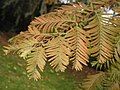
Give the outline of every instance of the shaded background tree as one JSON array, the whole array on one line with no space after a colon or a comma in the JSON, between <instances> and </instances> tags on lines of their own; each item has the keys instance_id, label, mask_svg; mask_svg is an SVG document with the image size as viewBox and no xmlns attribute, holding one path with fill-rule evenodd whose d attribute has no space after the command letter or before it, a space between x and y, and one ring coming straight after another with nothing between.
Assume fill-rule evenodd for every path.
<instances>
[{"instance_id":1,"label":"shaded background tree","mask_svg":"<svg viewBox=\"0 0 120 90\"><path fill-rule=\"evenodd\" d=\"M63 3L68 2L82 1L86 3L88 1L86 0L0 0L0 27L1 27L0 31L5 32L20 33L18 32L23 31L27 29L27 27L32 19L35 17L40 16L42 14L49 12L55 8L55 6L61 6L60 1L63 5Z\"/></svg>"},{"instance_id":2,"label":"shaded background tree","mask_svg":"<svg viewBox=\"0 0 120 90\"><path fill-rule=\"evenodd\" d=\"M54 4L55 1L58 1L56 0L45 0L47 1L43 0L0 0L0 27L1 27L0 31L5 32L5 31L10 32L8 31L12 32L16 32L19 33L22 29L22 31L25 30L26 30L26 29L29 24L29 23L34 17L39 16L42 14L47 12L48 10L47 11L47 6L45 5Z\"/></svg>"}]
</instances>

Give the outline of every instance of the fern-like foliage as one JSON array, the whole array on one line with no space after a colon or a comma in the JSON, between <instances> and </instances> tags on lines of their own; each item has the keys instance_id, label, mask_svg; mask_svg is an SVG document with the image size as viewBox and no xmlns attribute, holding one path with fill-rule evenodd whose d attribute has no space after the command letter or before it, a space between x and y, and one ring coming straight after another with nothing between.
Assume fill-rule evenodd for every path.
<instances>
[{"instance_id":1,"label":"fern-like foliage","mask_svg":"<svg viewBox=\"0 0 120 90\"><path fill-rule=\"evenodd\" d=\"M117 72L112 73L114 72L108 72L110 73L106 72L100 72L97 74L92 75L88 75L86 79L84 79L84 82L82 84L82 89L85 90L119 90L120 88L120 71L115 71Z\"/></svg>"},{"instance_id":2,"label":"fern-like foliage","mask_svg":"<svg viewBox=\"0 0 120 90\"><path fill-rule=\"evenodd\" d=\"M37 79L41 78L41 76L39 72L39 71L43 72L44 67L46 63L46 56L44 48L40 47L35 48L32 52L33 53L30 53L27 60L28 64L27 71L29 74L30 78L33 78L33 76L35 80L39 80Z\"/></svg>"},{"instance_id":3,"label":"fern-like foliage","mask_svg":"<svg viewBox=\"0 0 120 90\"><path fill-rule=\"evenodd\" d=\"M93 75L91 75L87 76L87 79L85 79L83 84L82 87L84 90L97 90L97 89L104 79L105 77L105 73L101 72L100 73Z\"/></svg>"},{"instance_id":4,"label":"fern-like foliage","mask_svg":"<svg viewBox=\"0 0 120 90\"><path fill-rule=\"evenodd\" d=\"M92 19L87 26L83 27L86 29L87 29L87 31L89 34L90 40L90 44L91 48L90 51L93 57L96 56L97 56L97 58L99 62L100 63L104 63L108 60L111 60L112 57L113 59L114 45L115 38L118 32L117 33L118 28L112 25L111 26L112 22L111 24L109 20L111 20L107 17L100 16L100 15L96 13L95 16L92 17ZM104 16L108 16L107 14Z\"/></svg>"},{"instance_id":5,"label":"fern-like foliage","mask_svg":"<svg viewBox=\"0 0 120 90\"><path fill-rule=\"evenodd\" d=\"M60 32L58 33L63 33L69 30L70 27L74 27L76 22L77 21L75 20L80 21L82 17L82 15L79 15L78 17L78 13L80 12L76 11L76 9L80 11L80 9L81 11L83 7L81 6L85 6L80 3L79 3L74 5L72 4L66 7L64 6L58 9L59 10L54 10L57 12L52 12L41 16L34 19L31 23L31 25L35 27L42 33L56 33ZM65 11L64 9L65 7Z\"/></svg>"},{"instance_id":6,"label":"fern-like foliage","mask_svg":"<svg viewBox=\"0 0 120 90\"><path fill-rule=\"evenodd\" d=\"M36 80L40 78L41 78L40 72L44 71L43 70L47 60L50 64L55 70L56 71L65 71L65 70L69 64L70 61L72 61L72 67L77 70L82 70L83 66L86 65L86 67L89 60L89 56L95 57L97 58L94 64L98 67L106 66L107 65L109 67L111 63L117 62L120 57L119 46L119 40L115 39L120 36L120 26L119 22L120 22L118 9L119 5L114 7L115 1L111 3L107 2L103 2L99 1L101 2L91 2L90 5L85 5L81 3L73 4L59 8L53 12L41 16L36 18L32 21L28 27L28 31L22 32L18 35L9 40L10 44L10 45L6 46L4 51L7 54L11 52L16 52L19 56L25 58L23 59L27 59L28 65L27 70L29 74L30 78L32 78L32 77ZM114 13L110 14L104 11L108 8L106 7L111 7L112 4L114 8L113 11ZM97 76L99 77L99 73ZM100 74L100 76L102 75L104 74Z\"/></svg>"},{"instance_id":7,"label":"fern-like foliage","mask_svg":"<svg viewBox=\"0 0 120 90\"><path fill-rule=\"evenodd\" d=\"M87 65L88 60L89 56L88 57L89 53L87 46L88 42L87 40L85 31L78 27L74 28L73 30L73 28L67 32L66 37L66 38L68 41L70 45L72 50L72 54L71 59L73 62L73 68L75 68L77 70L82 70L82 64Z\"/></svg>"},{"instance_id":8,"label":"fern-like foliage","mask_svg":"<svg viewBox=\"0 0 120 90\"><path fill-rule=\"evenodd\" d=\"M66 67L69 63L69 57L71 53L70 50L68 42L66 41L64 37L61 37L59 36L55 38L49 42L46 46L46 53L49 59L48 61L50 61L50 65L54 68L55 68L55 71L62 71L63 72L66 68Z\"/></svg>"},{"instance_id":9,"label":"fern-like foliage","mask_svg":"<svg viewBox=\"0 0 120 90\"><path fill-rule=\"evenodd\" d=\"M83 86L83 89L88 90L120 90L120 59L119 54L120 56L119 52L120 50L117 50L120 48L119 44L120 46L119 40L120 42L120 37L119 35L116 39L116 45L114 57L115 59L110 68L107 72L101 72L97 74L92 75L88 75L87 77L88 78L84 80L83 84L82 88Z\"/></svg>"},{"instance_id":10,"label":"fern-like foliage","mask_svg":"<svg viewBox=\"0 0 120 90\"><path fill-rule=\"evenodd\" d=\"M119 22L120 22L119 16L119 12L118 10L119 6L117 7L110 13L104 9L107 9L107 7L105 8L99 9L95 11L93 17L90 17L88 20L89 24L84 27L87 32L90 35L88 36L90 43L90 50L89 48L92 57L96 57L97 59L97 61L92 62L93 67L94 66L98 66L96 67L101 69L102 67L109 68L111 63L113 63L115 61L114 56L116 44L116 37L119 36L120 28ZM93 4L94 6L94 3Z\"/></svg>"}]
</instances>

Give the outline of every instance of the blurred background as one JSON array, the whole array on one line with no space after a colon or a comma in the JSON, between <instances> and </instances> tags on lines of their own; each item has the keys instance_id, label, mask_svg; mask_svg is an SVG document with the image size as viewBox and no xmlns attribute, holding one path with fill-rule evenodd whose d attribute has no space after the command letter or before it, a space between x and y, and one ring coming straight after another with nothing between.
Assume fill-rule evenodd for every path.
<instances>
[{"instance_id":1,"label":"blurred background","mask_svg":"<svg viewBox=\"0 0 120 90\"><path fill-rule=\"evenodd\" d=\"M27 30L27 27L33 18L49 12L62 5L65 4L72 2L76 2L81 1L85 3L88 1L86 0L0 0L0 32L15 33L20 33L18 32Z\"/></svg>"}]
</instances>

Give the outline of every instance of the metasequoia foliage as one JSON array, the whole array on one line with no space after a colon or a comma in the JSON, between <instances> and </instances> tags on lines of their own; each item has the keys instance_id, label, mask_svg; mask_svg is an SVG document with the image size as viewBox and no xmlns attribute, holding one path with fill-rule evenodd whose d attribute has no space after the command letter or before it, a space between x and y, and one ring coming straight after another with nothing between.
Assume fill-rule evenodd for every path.
<instances>
[{"instance_id":1,"label":"metasequoia foliage","mask_svg":"<svg viewBox=\"0 0 120 90\"><path fill-rule=\"evenodd\" d=\"M94 75L90 75L86 77L88 78L84 79L84 83L82 84L82 88L84 88L84 90L97 90L97 86L101 84L101 83L105 78L105 73L101 72L99 73Z\"/></svg>"},{"instance_id":2,"label":"metasequoia foliage","mask_svg":"<svg viewBox=\"0 0 120 90\"><path fill-rule=\"evenodd\" d=\"M120 71L115 71L117 72L104 73L106 72L100 72L96 74L92 75L88 75L86 79L83 80L81 88L84 90L120 90L120 82L119 84L120 80Z\"/></svg>"},{"instance_id":3,"label":"metasequoia foliage","mask_svg":"<svg viewBox=\"0 0 120 90\"><path fill-rule=\"evenodd\" d=\"M107 0L97 1L93 0L95 1L91 1L89 5L85 5L82 3L71 4L69 5L63 6L57 9L53 12L37 17L32 21L28 27L28 31L22 32L16 36L9 40L10 44L11 45L5 46L5 53L7 54L11 52L16 53L21 57L27 60L28 65L27 70L28 73L30 78L35 78L33 79L37 80L41 77L40 73L43 72L46 62L49 62L51 66L52 67L57 71L65 71L65 70L71 61L73 69L80 70L78 71L82 70L83 66L85 65L87 66L89 61L89 57L96 57L96 61L93 62L93 66L97 65L97 67L107 66L109 67L111 63L115 62L120 56L118 43L116 39L120 34L120 30L119 7L120 6L116 5L117 1L113 0L112 4ZM109 13L105 10L108 8L113 8L113 13Z\"/></svg>"},{"instance_id":4,"label":"metasequoia foliage","mask_svg":"<svg viewBox=\"0 0 120 90\"><path fill-rule=\"evenodd\" d=\"M86 79L84 79L84 82L82 84L82 88L86 90L98 90L96 89L101 90L120 90L120 56L119 58L120 54L120 35L116 38L115 42L116 40L115 50L114 59L115 57L116 61L112 63L111 67L109 68L107 72L100 72L96 74L92 75L88 75Z\"/></svg>"}]
</instances>

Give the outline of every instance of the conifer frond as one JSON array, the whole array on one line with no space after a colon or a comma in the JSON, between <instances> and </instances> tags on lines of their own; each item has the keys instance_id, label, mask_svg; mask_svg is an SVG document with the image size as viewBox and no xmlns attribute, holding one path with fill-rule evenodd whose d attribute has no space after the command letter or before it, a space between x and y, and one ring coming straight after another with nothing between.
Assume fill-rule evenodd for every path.
<instances>
[{"instance_id":1,"label":"conifer frond","mask_svg":"<svg viewBox=\"0 0 120 90\"><path fill-rule=\"evenodd\" d=\"M97 86L99 86L104 79L105 77L105 73L104 72L100 72L100 73L93 75L88 75L86 80L85 78L84 84L83 82L82 88L85 90L97 90Z\"/></svg>"},{"instance_id":2,"label":"conifer frond","mask_svg":"<svg viewBox=\"0 0 120 90\"><path fill-rule=\"evenodd\" d=\"M104 88L108 90L120 90L120 82L119 84L120 80L120 71L118 70L116 70L112 68L112 71L109 72L107 76L108 77L104 79L103 84ZM114 72L114 70L115 70L115 71Z\"/></svg>"},{"instance_id":3,"label":"conifer frond","mask_svg":"<svg viewBox=\"0 0 120 90\"><path fill-rule=\"evenodd\" d=\"M36 27L40 32L44 33L48 33L61 32L61 30L60 32L61 28L63 31L62 31L63 33L66 29L67 31L71 25L74 25L72 24L76 22L76 21L73 17L69 17L71 16L63 13L59 13L53 12L51 13L47 14L49 15L45 15L35 18L31 23L31 25Z\"/></svg>"},{"instance_id":4,"label":"conifer frond","mask_svg":"<svg viewBox=\"0 0 120 90\"><path fill-rule=\"evenodd\" d=\"M27 61L27 66L28 64L27 71L29 74L29 78L31 78L29 79L34 78L34 80L37 80L41 78L40 72L43 72L45 64L46 64L46 59L47 61L45 51L43 47L41 46L39 47L38 47L32 50L32 51L29 55Z\"/></svg>"},{"instance_id":5,"label":"conifer frond","mask_svg":"<svg viewBox=\"0 0 120 90\"><path fill-rule=\"evenodd\" d=\"M87 32L89 36L87 37L89 37L90 45L90 51L92 56L96 56L98 61L100 62L98 63L104 63L108 60L110 60L110 62L113 57L114 49L115 37L117 36L119 27L113 26L115 25L111 22L110 21L112 17L112 13L111 15L106 13L103 13L103 10L101 11L98 13L99 12L95 12L95 15L93 17L89 18L89 24L83 28L87 31Z\"/></svg>"},{"instance_id":6,"label":"conifer frond","mask_svg":"<svg viewBox=\"0 0 120 90\"><path fill-rule=\"evenodd\" d=\"M25 59L30 52L31 54L31 51L35 48L34 45L38 44L37 40L35 39L31 39L27 40L23 41L24 42L20 44L16 47L19 47L19 49L17 53L19 54L17 55L21 55L19 56Z\"/></svg>"},{"instance_id":7,"label":"conifer frond","mask_svg":"<svg viewBox=\"0 0 120 90\"><path fill-rule=\"evenodd\" d=\"M119 35L116 39L116 43L115 52L114 56L118 63L119 62L120 64L120 33Z\"/></svg>"},{"instance_id":8,"label":"conifer frond","mask_svg":"<svg viewBox=\"0 0 120 90\"><path fill-rule=\"evenodd\" d=\"M120 90L120 87L119 82L115 82L117 83L114 83L111 85L112 86L107 89L109 90Z\"/></svg>"},{"instance_id":9,"label":"conifer frond","mask_svg":"<svg viewBox=\"0 0 120 90\"><path fill-rule=\"evenodd\" d=\"M62 37L59 36L55 38L49 42L48 43L46 46L46 52L48 59L49 57L48 61L49 61L51 66L56 70L54 71L62 71L63 72L66 68L69 63L69 57L71 53L70 50L68 42L67 43L64 37Z\"/></svg>"},{"instance_id":10,"label":"conifer frond","mask_svg":"<svg viewBox=\"0 0 120 90\"><path fill-rule=\"evenodd\" d=\"M18 50L16 46L14 45L7 45L9 46L4 46L4 50L3 50L6 56L7 55L10 53L14 53L13 54Z\"/></svg>"},{"instance_id":11,"label":"conifer frond","mask_svg":"<svg viewBox=\"0 0 120 90\"><path fill-rule=\"evenodd\" d=\"M31 22L31 25L37 28L40 32L45 33L62 32L66 32L66 29L67 31L70 27L75 26L75 24L76 22L81 20L82 18L82 14L80 13L82 9L83 9L85 5L82 3L78 3L76 4L72 4L64 6L63 6L60 8L59 8L54 12L49 13L36 18Z\"/></svg>"},{"instance_id":12,"label":"conifer frond","mask_svg":"<svg viewBox=\"0 0 120 90\"><path fill-rule=\"evenodd\" d=\"M24 39L23 40L19 38L16 39L16 38L15 39L13 38L12 40L14 41L10 41L11 43L10 45L7 46L4 46L4 52L5 52L5 54L7 54L12 52L12 53L16 53L21 56L19 57L26 58L29 52L30 53L33 48L35 48L34 45L38 44L38 41L35 39L34 38L30 38L27 40L27 39L24 40ZM19 41L18 40L19 40ZM18 41L18 42L17 42ZM12 43L13 42L13 43Z\"/></svg>"},{"instance_id":13,"label":"conifer frond","mask_svg":"<svg viewBox=\"0 0 120 90\"><path fill-rule=\"evenodd\" d=\"M77 70L82 70L82 64L85 65L87 65L88 60L89 56L88 57L89 53L88 48L87 49L88 44L87 37L86 39L86 34L84 30L78 27L74 28L71 29L71 30L67 32L66 37L66 38L68 41L72 49L73 55L72 53L71 59L73 62L73 68L75 68Z\"/></svg>"}]
</instances>

